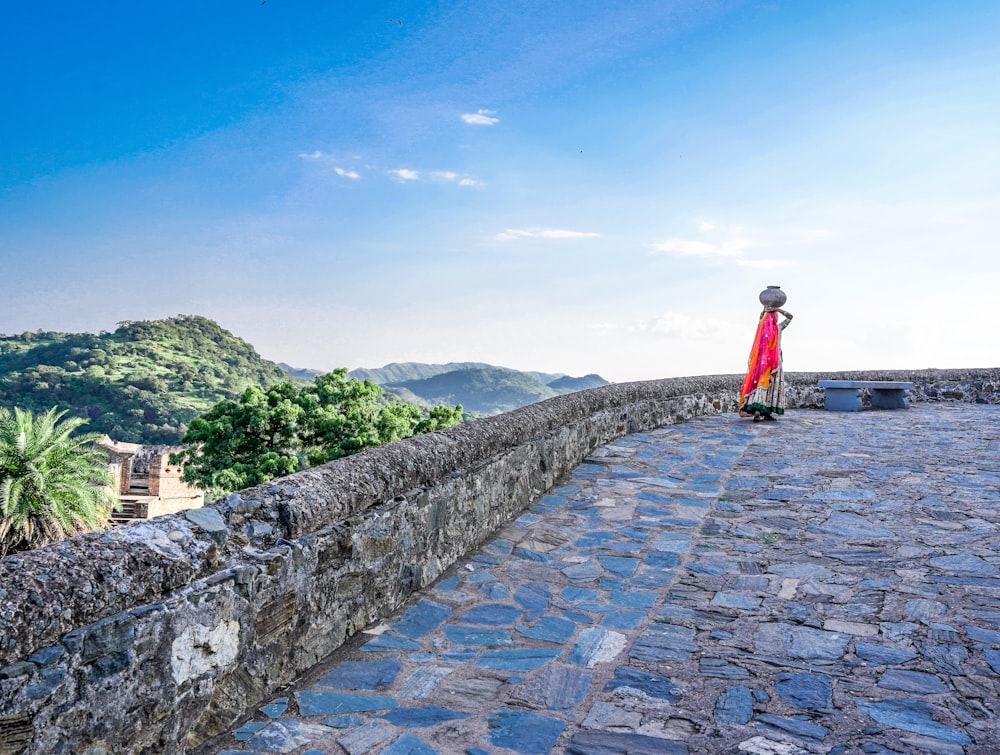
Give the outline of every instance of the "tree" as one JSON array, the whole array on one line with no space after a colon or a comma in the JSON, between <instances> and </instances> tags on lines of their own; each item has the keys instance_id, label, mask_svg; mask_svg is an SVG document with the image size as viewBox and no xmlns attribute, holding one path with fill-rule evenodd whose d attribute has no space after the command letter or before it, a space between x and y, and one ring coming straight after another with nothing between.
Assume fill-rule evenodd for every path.
<instances>
[{"instance_id":1,"label":"tree","mask_svg":"<svg viewBox=\"0 0 1000 755\"><path fill-rule=\"evenodd\" d=\"M266 391L254 385L245 389L238 401L222 400L205 414L192 420L182 442L192 445L182 452L171 455L171 463L184 463L183 480L197 484L213 495L247 487L300 470L301 466L297 440L297 427L303 411L297 402L298 393L293 385L283 381L272 386Z\"/></svg>"},{"instance_id":2,"label":"tree","mask_svg":"<svg viewBox=\"0 0 1000 755\"><path fill-rule=\"evenodd\" d=\"M325 374L300 390L288 382L277 383L266 391L256 387L247 388L237 401L221 401L205 414L193 420L182 441L190 447L171 456L172 463L184 463L183 479L217 495L258 484L373 447L457 424L462 418L462 408L436 407L424 418L419 408L387 396L377 384L347 378L347 370L342 368Z\"/></svg>"},{"instance_id":3,"label":"tree","mask_svg":"<svg viewBox=\"0 0 1000 755\"><path fill-rule=\"evenodd\" d=\"M18 408L12 412L0 407L0 556L61 540L76 534L104 527L116 502L111 490L112 482L104 452L92 442L99 436L95 433L71 435L87 421L76 416L63 420L64 413L53 409L37 416Z\"/></svg>"},{"instance_id":4,"label":"tree","mask_svg":"<svg viewBox=\"0 0 1000 755\"><path fill-rule=\"evenodd\" d=\"M300 402L305 412L301 436L309 463L317 465L373 447L408 437L420 416L418 408L405 404L392 406L381 400L384 395L380 387L368 380L347 379L347 369L341 368L318 377L300 392Z\"/></svg>"},{"instance_id":5,"label":"tree","mask_svg":"<svg viewBox=\"0 0 1000 755\"><path fill-rule=\"evenodd\" d=\"M413 430L414 435L422 434L453 426L460 423L463 418L463 409L462 405L457 405L453 408L444 405L440 405L432 408L429 412L429 416L419 421L416 425Z\"/></svg>"}]
</instances>

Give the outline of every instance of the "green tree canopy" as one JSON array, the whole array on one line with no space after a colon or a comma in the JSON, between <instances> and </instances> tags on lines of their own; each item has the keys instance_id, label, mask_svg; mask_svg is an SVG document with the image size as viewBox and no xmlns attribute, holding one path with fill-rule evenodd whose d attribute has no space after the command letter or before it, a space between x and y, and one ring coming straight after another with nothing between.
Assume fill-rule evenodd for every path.
<instances>
[{"instance_id":1,"label":"green tree canopy","mask_svg":"<svg viewBox=\"0 0 1000 755\"><path fill-rule=\"evenodd\" d=\"M87 421L74 417L62 420L64 413L54 409L37 416L16 407L13 413L0 407L0 555L5 556L11 553L36 547L83 532L101 528L106 525L115 501L110 489L112 483L104 452L93 444L98 434L70 435Z\"/></svg>"},{"instance_id":2,"label":"green tree canopy","mask_svg":"<svg viewBox=\"0 0 1000 755\"><path fill-rule=\"evenodd\" d=\"M290 378L276 365L260 357L252 346L204 317L181 315L166 320L122 322L113 333L92 334L36 333L0 337L0 406L18 407L38 414L54 406L91 421L87 428L110 435L116 440L152 444L178 445L193 418L209 410L221 399L235 400L250 384L265 387Z\"/></svg>"},{"instance_id":3,"label":"green tree canopy","mask_svg":"<svg viewBox=\"0 0 1000 755\"><path fill-rule=\"evenodd\" d=\"M435 406L425 417L417 406L391 400L375 383L347 378L347 370L342 368L321 376L301 389L288 382L278 383L265 390L255 386L246 389L237 401L221 401L205 414L192 421L183 441L190 448L173 456L173 461L185 464L184 479L215 495L255 485L373 447L457 424L462 418L462 407Z\"/></svg>"},{"instance_id":4,"label":"green tree canopy","mask_svg":"<svg viewBox=\"0 0 1000 755\"><path fill-rule=\"evenodd\" d=\"M192 421L183 441L194 446L177 456L185 463L184 479L213 492L229 491L261 483L300 470L297 450L296 433L303 409L297 404L298 393L292 384L281 382L265 390L257 386L247 387L237 401L224 400L218 403L208 412Z\"/></svg>"}]
</instances>

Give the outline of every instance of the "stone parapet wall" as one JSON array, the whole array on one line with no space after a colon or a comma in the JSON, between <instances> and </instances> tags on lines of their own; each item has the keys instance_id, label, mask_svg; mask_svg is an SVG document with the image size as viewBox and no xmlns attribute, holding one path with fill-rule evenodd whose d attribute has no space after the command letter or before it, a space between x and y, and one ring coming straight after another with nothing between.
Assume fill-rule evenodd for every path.
<instances>
[{"instance_id":1,"label":"stone parapet wall","mask_svg":"<svg viewBox=\"0 0 1000 755\"><path fill-rule=\"evenodd\" d=\"M397 607L529 505L598 446L626 434L736 408L740 375L672 379L612 385L550 399L509 413L378 448L233 495L209 507L97 533L5 559L0 570L0 743L24 740L24 752L177 753L229 727L234 719L343 643L346 638ZM790 407L822 405L821 377L914 381L914 399L1000 402L1000 369L908 372L787 374Z\"/></svg>"}]
</instances>

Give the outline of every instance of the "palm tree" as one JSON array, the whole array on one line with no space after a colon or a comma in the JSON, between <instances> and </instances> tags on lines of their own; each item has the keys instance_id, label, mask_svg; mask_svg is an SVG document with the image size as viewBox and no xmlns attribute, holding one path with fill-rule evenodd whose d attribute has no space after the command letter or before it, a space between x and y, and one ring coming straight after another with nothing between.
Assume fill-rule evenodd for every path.
<instances>
[{"instance_id":1,"label":"palm tree","mask_svg":"<svg viewBox=\"0 0 1000 755\"><path fill-rule=\"evenodd\" d=\"M65 411L59 412L54 408L33 418L32 413L15 408L13 413L0 407L0 557L32 548L105 526L115 503L105 454L92 443L99 435L92 433L70 437L86 420L74 417L61 421Z\"/></svg>"}]
</instances>

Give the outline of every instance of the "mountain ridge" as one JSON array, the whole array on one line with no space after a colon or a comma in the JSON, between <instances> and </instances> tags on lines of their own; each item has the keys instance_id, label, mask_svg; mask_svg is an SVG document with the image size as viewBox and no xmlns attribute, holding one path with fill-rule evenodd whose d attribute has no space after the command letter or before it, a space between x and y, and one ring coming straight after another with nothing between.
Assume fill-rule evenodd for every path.
<instances>
[{"instance_id":1,"label":"mountain ridge","mask_svg":"<svg viewBox=\"0 0 1000 755\"><path fill-rule=\"evenodd\" d=\"M361 380L368 379L380 385L405 382L430 378L441 374L468 369L493 369L504 370L532 375L544 384L567 376L563 373L549 373L518 370L487 363L469 362L432 363L410 362L393 362L378 368L357 368L348 372L348 377Z\"/></svg>"},{"instance_id":2,"label":"mountain ridge","mask_svg":"<svg viewBox=\"0 0 1000 755\"><path fill-rule=\"evenodd\" d=\"M528 373L511 371L501 368L471 368L444 373L428 378L384 385L386 390L394 392L399 389L404 389L432 404L461 405L465 411L477 414L494 414L512 410L559 394Z\"/></svg>"},{"instance_id":3,"label":"mountain ridge","mask_svg":"<svg viewBox=\"0 0 1000 755\"><path fill-rule=\"evenodd\" d=\"M564 373L552 373L525 371L478 362L421 363L416 362L388 363L383 368L360 368L349 371L348 376L360 380L371 380L404 401L426 408L440 404L463 406L467 418L504 412L538 401L571 392L609 384L602 376L593 373L580 377L569 376ZM294 375L302 375L320 371L294 368L282 363L284 369Z\"/></svg>"},{"instance_id":4,"label":"mountain ridge","mask_svg":"<svg viewBox=\"0 0 1000 755\"><path fill-rule=\"evenodd\" d=\"M178 445L192 419L210 410L219 400L236 398L251 384L264 388L281 381L299 383L312 380L323 371L277 364L260 356L253 346L210 319L196 315L179 315L161 320L121 321L113 332L67 333L40 330L14 335L0 335L0 406L43 412L53 407L90 420L85 430L107 434L115 440L155 445ZM607 384L598 374L575 378L559 373L527 372L475 362L430 363L392 363L376 370L353 370L348 377L373 380L390 394L426 409L439 404L463 404L467 418L506 411L562 393Z\"/></svg>"}]
</instances>

